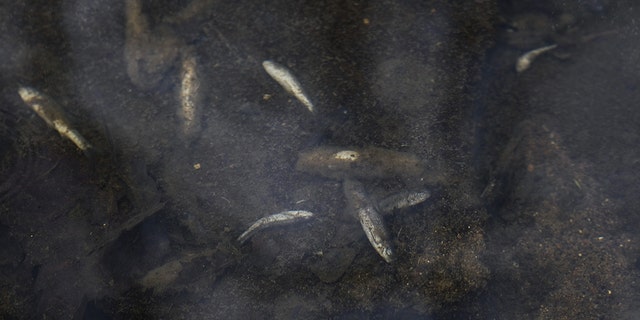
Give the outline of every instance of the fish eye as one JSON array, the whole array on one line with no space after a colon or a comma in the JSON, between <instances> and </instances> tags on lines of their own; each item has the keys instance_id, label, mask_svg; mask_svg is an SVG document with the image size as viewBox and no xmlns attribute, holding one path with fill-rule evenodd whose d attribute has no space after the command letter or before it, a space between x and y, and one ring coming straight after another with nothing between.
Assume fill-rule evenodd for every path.
<instances>
[{"instance_id":1,"label":"fish eye","mask_svg":"<svg viewBox=\"0 0 640 320\"><path fill-rule=\"evenodd\" d=\"M337 152L334 156L335 159L351 161L354 161L358 159L359 157L359 153L355 151L349 150L342 150L344 151Z\"/></svg>"}]
</instances>

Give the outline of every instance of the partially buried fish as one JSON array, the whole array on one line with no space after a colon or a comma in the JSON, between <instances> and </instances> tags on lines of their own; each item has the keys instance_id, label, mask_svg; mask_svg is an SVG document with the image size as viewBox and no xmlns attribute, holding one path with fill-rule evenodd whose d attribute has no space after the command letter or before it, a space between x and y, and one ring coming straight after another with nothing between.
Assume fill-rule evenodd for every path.
<instances>
[{"instance_id":1,"label":"partially buried fish","mask_svg":"<svg viewBox=\"0 0 640 320\"><path fill-rule=\"evenodd\" d=\"M277 63L270 60L265 60L262 64L265 71L285 89L289 93L298 99L302 103L306 106L309 111L313 113L314 112L314 108L313 104L307 96L299 82L287 68Z\"/></svg>"},{"instance_id":2,"label":"partially buried fish","mask_svg":"<svg viewBox=\"0 0 640 320\"><path fill-rule=\"evenodd\" d=\"M415 155L408 153L374 147L358 148L346 148L326 146L323 146L300 153L296 166L297 170L330 178L341 180L345 178L362 179L371 179L401 177L419 177L424 171L424 165L420 159Z\"/></svg>"},{"instance_id":3,"label":"partially buried fish","mask_svg":"<svg viewBox=\"0 0 640 320\"><path fill-rule=\"evenodd\" d=\"M58 131L63 136L70 140L81 150L87 155L90 155L93 147L78 131L72 128L62 109L52 98L29 87L20 87L18 92L24 102L33 110L51 127Z\"/></svg>"}]
</instances>

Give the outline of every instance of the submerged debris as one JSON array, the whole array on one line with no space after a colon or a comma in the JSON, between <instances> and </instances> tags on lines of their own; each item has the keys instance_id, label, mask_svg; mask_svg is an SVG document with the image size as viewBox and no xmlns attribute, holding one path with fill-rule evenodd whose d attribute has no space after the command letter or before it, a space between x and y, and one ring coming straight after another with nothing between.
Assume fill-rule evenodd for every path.
<instances>
[{"instance_id":1,"label":"submerged debris","mask_svg":"<svg viewBox=\"0 0 640 320\"><path fill-rule=\"evenodd\" d=\"M265 60L262 64L265 71L285 89L288 93L292 95L305 105L310 112L314 113L314 107L312 103L305 93L297 79L293 75L287 68L277 63L270 60Z\"/></svg>"},{"instance_id":2,"label":"submerged debris","mask_svg":"<svg viewBox=\"0 0 640 320\"><path fill-rule=\"evenodd\" d=\"M174 65L179 56L180 52L184 47L184 43L172 30L169 26L162 24L151 29L148 17L142 11L143 6L141 0L130 0L125 2L126 29L125 34L124 57L127 69L127 73L131 81L138 87L144 90L148 90L157 86L164 77L167 71L171 69Z\"/></svg>"},{"instance_id":3,"label":"submerged debris","mask_svg":"<svg viewBox=\"0 0 640 320\"><path fill-rule=\"evenodd\" d=\"M309 151L300 153L296 166L297 170L330 178L340 180L347 178L362 179L389 178L398 176L401 177L416 177L421 175L424 170L423 164L417 156L412 154L374 147L368 147L360 149L356 148L343 148L322 146Z\"/></svg>"},{"instance_id":4,"label":"submerged debris","mask_svg":"<svg viewBox=\"0 0 640 320\"><path fill-rule=\"evenodd\" d=\"M380 213L372 201L366 193L364 186L358 181L348 179L343 182L344 193L348 203L349 210L356 214L369 241L377 252L387 263L391 263L395 258L389 235Z\"/></svg>"},{"instance_id":5,"label":"submerged debris","mask_svg":"<svg viewBox=\"0 0 640 320\"><path fill-rule=\"evenodd\" d=\"M256 231L269 227L287 224L303 220L306 220L313 217L313 213L308 211L298 210L291 211L286 211L271 215L260 219L253 223L245 232L240 235L237 239L240 243L243 243L251 237Z\"/></svg>"},{"instance_id":6,"label":"submerged debris","mask_svg":"<svg viewBox=\"0 0 640 320\"><path fill-rule=\"evenodd\" d=\"M540 55L548 51L555 49L557 47L557 43L552 45L546 46L529 51L524 54L517 59L516 66L516 72L520 73L527 70L535 59Z\"/></svg>"},{"instance_id":7,"label":"submerged debris","mask_svg":"<svg viewBox=\"0 0 640 320\"><path fill-rule=\"evenodd\" d=\"M33 110L51 127L58 131L63 136L69 139L81 150L87 155L88 155L93 147L80 133L71 127L62 109L52 98L29 87L20 87L18 92L24 102Z\"/></svg>"}]
</instances>

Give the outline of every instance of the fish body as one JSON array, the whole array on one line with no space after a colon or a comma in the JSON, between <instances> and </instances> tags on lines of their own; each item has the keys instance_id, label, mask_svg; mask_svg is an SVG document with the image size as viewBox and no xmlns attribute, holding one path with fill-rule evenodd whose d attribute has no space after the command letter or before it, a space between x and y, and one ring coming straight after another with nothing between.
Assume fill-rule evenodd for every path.
<instances>
[{"instance_id":1,"label":"fish body","mask_svg":"<svg viewBox=\"0 0 640 320\"><path fill-rule=\"evenodd\" d=\"M323 176L329 178L340 180L352 178L355 179L374 179L399 177L406 178L419 177L424 171L424 166L421 160L415 155L408 153L395 151L376 147L356 148L345 148L326 146L322 146L311 150L300 153L296 165L296 169L300 171Z\"/></svg>"},{"instance_id":2,"label":"fish body","mask_svg":"<svg viewBox=\"0 0 640 320\"><path fill-rule=\"evenodd\" d=\"M180 103L180 107L178 111L178 116L180 123L183 136L190 137L200 131L201 127L199 116L200 116L201 100L200 85L200 81L198 73L198 65L195 53L189 51L183 55L180 76L180 83L178 95Z\"/></svg>"},{"instance_id":3,"label":"fish body","mask_svg":"<svg viewBox=\"0 0 640 320\"><path fill-rule=\"evenodd\" d=\"M548 51L555 49L557 47L557 43L552 45L546 46L529 51L524 54L517 59L516 66L516 71L519 73L524 71L528 69L533 61L540 55Z\"/></svg>"},{"instance_id":4,"label":"fish body","mask_svg":"<svg viewBox=\"0 0 640 320\"><path fill-rule=\"evenodd\" d=\"M51 127L70 140L81 150L87 154L89 150L93 148L91 144L77 131L71 127L62 109L52 98L29 87L20 87L18 92L24 102L33 110Z\"/></svg>"},{"instance_id":5,"label":"fish body","mask_svg":"<svg viewBox=\"0 0 640 320\"><path fill-rule=\"evenodd\" d=\"M277 63L270 60L265 60L262 64L265 71L289 93L299 100L302 104L306 106L309 111L313 113L314 112L314 108L313 104L308 97L302 88L299 82L293 75L290 70L283 66Z\"/></svg>"},{"instance_id":6,"label":"fish body","mask_svg":"<svg viewBox=\"0 0 640 320\"><path fill-rule=\"evenodd\" d=\"M370 243L379 255L388 263L394 262L395 256L389 234L383 221L382 216L372 201L368 196L362 183L348 179L343 182L343 188L350 210L356 214L365 233Z\"/></svg>"},{"instance_id":7,"label":"fish body","mask_svg":"<svg viewBox=\"0 0 640 320\"><path fill-rule=\"evenodd\" d=\"M271 215L260 219L255 222L244 232L236 239L241 243L243 243L251 237L256 231L269 227L280 225L288 224L303 220L306 220L313 217L313 213L308 211L298 210L294 210L290 211L286 211Z\"/></svg>"},{"instance_id":8,"label":"fish body","mask_svg":"<svg viewBox=\"0 0 640 320\"><path fill-rule=\"evenodd\" d=\"M389 213L395 210L404 208L416 205L421 203L427 200L431 195L428 190L422 190L418 191L407 191L395 194L388 197L378 202L378 207L382 213Z\"/></svg>"}]
</instances>

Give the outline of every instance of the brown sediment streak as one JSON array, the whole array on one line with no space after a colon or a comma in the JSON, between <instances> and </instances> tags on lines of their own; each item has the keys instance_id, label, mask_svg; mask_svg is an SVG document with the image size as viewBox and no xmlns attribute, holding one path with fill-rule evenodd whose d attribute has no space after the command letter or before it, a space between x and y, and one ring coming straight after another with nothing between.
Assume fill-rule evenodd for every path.
<instances>
[{"instance_id":1,"label":"brown sediment streak","mask_svg":"<svg viewBox=\"0 0 640 320\"><path fill-rule=\"evenodd\" d=\"M128 0L125 4L125 13L127 26L126 30L127 34L127 37L138 37L143 35L147 33L149 28L148 23L146 19L142 14L142 5L140 0Z\"/></svg>"}]
</instances>

